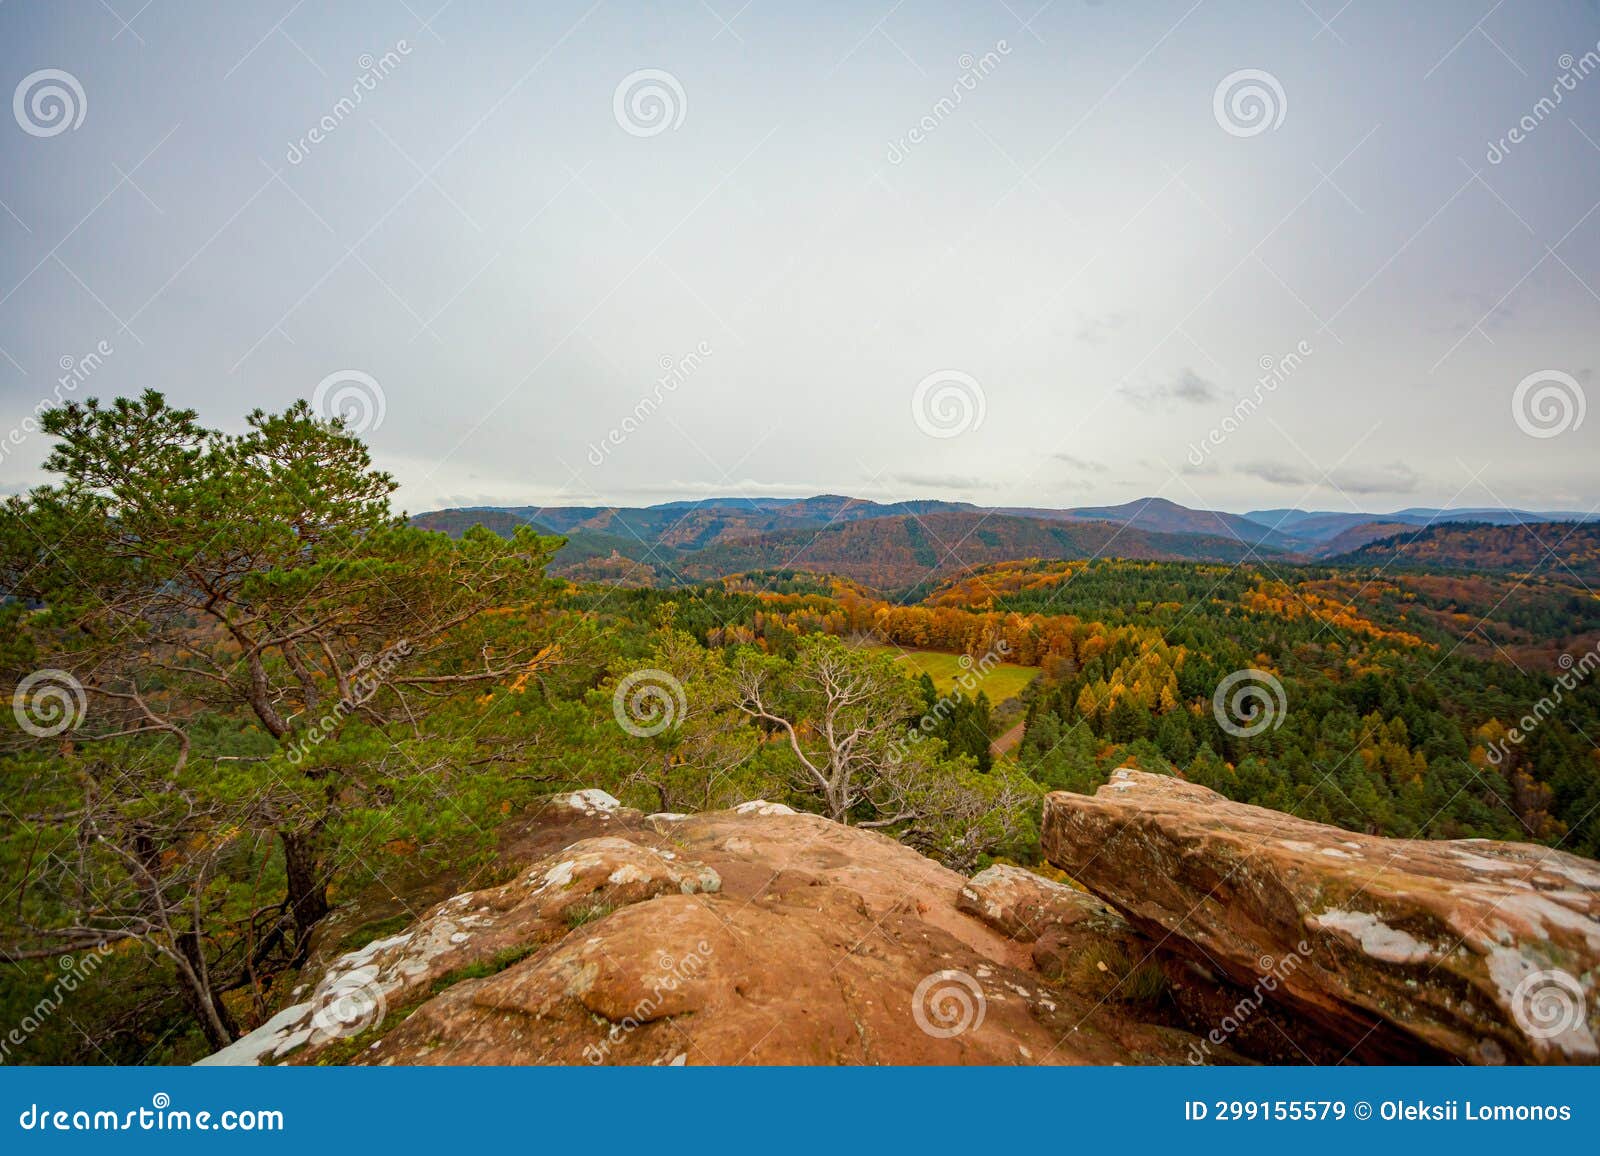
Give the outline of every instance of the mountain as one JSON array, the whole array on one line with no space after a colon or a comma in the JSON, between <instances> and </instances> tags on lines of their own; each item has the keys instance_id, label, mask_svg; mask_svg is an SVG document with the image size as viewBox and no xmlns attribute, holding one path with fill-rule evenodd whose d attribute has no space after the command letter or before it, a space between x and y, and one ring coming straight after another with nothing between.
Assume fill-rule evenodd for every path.
<instances>
[{"instance_id":1,"label":"mountain","mask_svg":"<svg viewBox=\"0 0 1600 1156\"><path fill-rule=\"evenodd\" d=\"M579 579L637 582L713 577L756 569L785 568L834 573L883 588L897 589L968 566L1023 558L1066 559L1105 555L1135 558L1237 561L1255 552L1302 561L1353 558L1371 544L1438 526L1513 527L1581 522L1595 517L1582 512L1413 508L1386 514L1269 508L1240 514L1191 508L1156 496L1116 505L1067 508L981 507L969 503L931 500L884 503L827 493L806 498L722 497L667 502L651 506L468 507L418 513L412 524L458 536L475 523L507 536L518 524L567 538L552 571ZM1505 569L1536 562L1532 549L1478 534L1442 540L1433 565ZM1390 557L1381 550L1358 560Z\"/></svg>"},{"instance_id":2,"label":"mountain","mask_svg":"<svg viewBox=\"0 0 1600 1156\"><path fill-rule=\"evenodd\" d=\"M1047 519L1104 521L1159 533L1194 534L1228 538L1251 544L1262 544L1284 550L1294 550L1300 543L1249 517L1218 511L1192 509L1159 497L1149 497L1114 506L1084 507L1062 510L1048 510L1028 508L1006 508L1004 513Z\"/></svg>"},{"instance_id":3,"label":"mountain","mask_svg":"<svg viewBox=\"0 0 1600 1156\"><path fill-rule=\"evenodd\" d=\"M1391 521L1367 521L1348 527L1331 538L1319 542L1311 551L1319 558L1329 558L1355 550L1371 542L1391 536L1417 533L1419 528L1407 523Z\"/></svg>"},{"instance_id":4,"label":"mountain","mask_svg":"<svg viewBox=\"0 0 1600 1156\"><path fill-rule=\"evenodd\" d=\"M1357 512L1307 511L1295 509L1274 509L1250 511L1241 516L1246 520L1277 532L1308 547L1325 543L1358 527L1378 524L1423 526L1439 523L1471 522L1493 524L1508 524L1588 521L1597 518L1596 514L1576 511L1551 511L1539 512L1502 508L1467 508L1449 509L1414 507L1388 514Z\"/></svg>"},{"instance_id":5,"label":"mountain","mask_svg":"<svg viewBox=\"0 0 1600 1156\"><path fill-rule=\"evenodd\" d=\"M918 515L947 511L975 511L979 508L966 503L925 500L884 504L837 495L820 495L808 498L722 498L672 502L646 507L471 507L422 513L411 518L414 525L458 535L476 522L504 535L518 524L531 525L542 532L566 535L584 557L616 550L626 556L644 556L665 547L674 551L693 550L774 531L816 529L834 523L897 515Z\"/></svg>"},{"instance_id":6,"label":"mountain","mask_svg":"<svg viewBox=\"0 0 1600 1156\"><path fill-rule=\"evenodd\" d=\"M797 569L837 574L882 589L903 589L974 566L1023 558L1071 559L1101 556L1156 560L1197 560L1234 563L1259 552L1256 548L1230 537L1150 532L1103 521L1069 521L973 511L947 511L918 516L880 517L809 530L766 534L702 549L683 556L674 567L685 578L702 579L759 569Z\"/></svg>"},{"instance_id":7,"label":"mountain","mask_svg":"<svg viewBox=\"0 0 1600 1156\"><path fill-rule=\"evenodd\" d=\"M1415 567L1493 571L1542 572L1554 578L1586 582L1600 580L1600 522L1550 522L1503 525L1452 522L1404 532L1374 541L1329 560L1340 564Z\"/></svg>"}]
</instances>

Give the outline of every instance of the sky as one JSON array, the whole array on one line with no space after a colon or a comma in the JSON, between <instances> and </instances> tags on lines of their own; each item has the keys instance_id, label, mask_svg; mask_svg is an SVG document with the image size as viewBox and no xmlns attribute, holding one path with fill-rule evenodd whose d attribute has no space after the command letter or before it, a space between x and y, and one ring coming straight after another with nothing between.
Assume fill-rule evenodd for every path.
<instances>
[{"instance_id":1,"label":"sky","mask_svg":"<svg viewBox=\"0 0 1600 1156\"><path fill-rule=\"evenodd\" d=\"M410 512L455 505L633 505L693 497L845 493L881 501L943 497L989 505L1079 506L1157 495L1189 506L1387 511L1416 505L1592 510L1600 501L1600 414L1584 417L1600 357L1600 12L1595 2L1005 2L445 2L213 4L12 0L0 8L0 75L13 115L0 118L0 493L38 485L49 441L33 425L41 404L158 389L221 429L304 397L361 431Z\"/></svg>"}]
</instances>

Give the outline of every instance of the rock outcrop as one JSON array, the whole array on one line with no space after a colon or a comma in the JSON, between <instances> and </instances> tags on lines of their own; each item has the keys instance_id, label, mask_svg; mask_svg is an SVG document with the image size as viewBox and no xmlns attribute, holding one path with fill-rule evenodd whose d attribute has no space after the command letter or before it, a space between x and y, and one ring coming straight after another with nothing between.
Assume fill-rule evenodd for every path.
<instances>
[{"instance_id":1,"label":"rock outcrop","mask_svg":"<svg viewBox=\"0 0 1600 1156\"><path fill-rule=\"evenodd\" d=\"M1034 872L1012 865L996 865L979 872L962 887L957 900L958 909L974 916L1018 942L1031 945L1031 957L1036 968L1047 977L1061 978L1074 960L1092 956L1097 948L1115 948L1137 960L1151 951L1123 917L1103 901L1087 893L1044 878Z\"/></svg>"},{"instance_id":2,"label":"rock outcrop","mask_svg":"<svg viewBox=\"0 0 1600 1156\"><path fill-rule=\"evenodd\" d=\"M1481 841L1396 840L1359 835L1244 804L1175 778L1123 769L1093 797L1055 792L1046 801L1041 837L1048 860L1117 908L1153 941L1252 991L1268 981L1272 1001L1292 1007L1368 1058L1464 1060L1470 1062L1595 1063L1600 1057L1600 864L1539 846Z\"/></svg>"},{"instance_id":3,"label":"rock outcrop","mask_svg":"<svg viewBox=\"0 0 1600 1156\"><path fill-rule=\"evenodd\" d=\"M416 920L359 898L325 926L322 939L342 945L319 954L286 1008L206 1063L509 1064L1076 1064L1394 1061L1593 1062L1600 1060L1600 865L1541 847L1483 842L1402 841L1361 836L1239 803L1178 779L1122 769L1094 797L1059 793L1047 797L1041 836L1048 859L1088 892L1016 866L996 865L966 879L886 837L760 800L706 815L640 814L598 790L558 796L507 828L496 884L448 896L449 880L429 879L404 902L427 907Z\"/></svg>"},{"instance_id":4,"label":"rock outcrop","mask_svg":"<svg viewBox=\"0 0 1600 1156\"><path fill-rule=\"evenodd\" d=\"M519 846L557 848L522 866L512 881L438 902L410 927L331 960L293 1004L208 1063L508 1064L840 1064L1183 1063L1199 1043L1162 1003L1136 1005L1045 977L1032 960L1041 935L1072 935L1085 947L1105 937L1107 950L1135 933L1099 901L1061 886L1016 869L986 873L970 881L890 839L762 800L706 815L641 815L594 790L550 800ZM993 900L975 919L969 894Z\"/></svg>"}]
</instances>

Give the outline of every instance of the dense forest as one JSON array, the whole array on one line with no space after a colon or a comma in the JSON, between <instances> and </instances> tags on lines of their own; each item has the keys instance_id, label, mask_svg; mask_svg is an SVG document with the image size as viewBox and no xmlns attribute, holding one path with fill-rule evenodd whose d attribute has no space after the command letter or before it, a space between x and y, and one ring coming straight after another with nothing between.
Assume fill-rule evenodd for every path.
<instances>
[{"instance_id":1,"label":"dense forest","mask_svg":"<svg viewBox=\"0 0 1600 1156\"><path fill-rule=\"evenodd\" d=\"M1280 550L1257 542L1266 532L1257 526L1247 538L1224 533L1167 532L1138 528L1106 520L1034 516L959 508L953 503L928 502L876 505L851 499L816 499L790 503L777 510L749 510L719 506L706 508L447 510L416 515L412 525L456 535L477 524L507 537L519 527L566 538L553 560L552 573L580 580L612 581L627 585L677 585L717 579L732 573L794 566L844 576L902 596L919 585L973 565L1028 557L1081 559L1113 551L1117 556L1153 559L1192 559L1235 562L1259 553L1274 557Z\"/></svg>"},{"instance_id":2,"label":"dense forest","mask_svg":"<svg viewBox=\"0 0 1600 1156\"><path fill-rule=\"evenodd\" d=\"M1577 584L1600 580L1600 523L1590 522L1536 522L1508 525L1481 523L1449 523L1402 531L1366 544L1335 559L1340 563L1390 566L1542 573Z\"/></svg>"},{"instance_id":3,"label":"dense forest","mask_svg":"<svg viewBox=\"0 0 1600 1156\"><path fill-rule=\"evenodd\" d=\"M1008 559L945 576L928 525L963 513L896 516L839 526L841 563L860 544L863 565L748 569L738 543L720 545L734 573L671 589L586 582L548 572L563 539L521 525L440 533L410 523L389 506L394 485L341 424L319 420L303 405L249 416L245 434L222 435L152 392L137 400L66 405L45 417L55 482L0 506L0 683L12 698L0 735L3 806L0 1013L27 1023L54 975L73 974L93 1017L47 1016L5 1055L9 1061L190 1062L282 1008L315 951L361 947L395 925L355 917L375 896L407 912L437 896L504 877L499 842L552 792L597 786L646 811L691 812L765 797L883 832L963 872L997 861L1038 862L1037 817L1045 790L1093 791L1121 764L1188 777L1233 797L1355 830L1411 837L1493 836L1600 855L1600 689L1594 683L1600 600L1557 570L1522 578L1254 561ZM897 649L956 654L974 678L943 690L895 660ZM999 660L1036 672L1017 696L993 702L976 677ZM985 551L1023 549L1002 523ZM1089 523L1050 528L1072 535L1099 532ZM875 524L884 556L865 551Z\"/></svg>"}]
</instances>

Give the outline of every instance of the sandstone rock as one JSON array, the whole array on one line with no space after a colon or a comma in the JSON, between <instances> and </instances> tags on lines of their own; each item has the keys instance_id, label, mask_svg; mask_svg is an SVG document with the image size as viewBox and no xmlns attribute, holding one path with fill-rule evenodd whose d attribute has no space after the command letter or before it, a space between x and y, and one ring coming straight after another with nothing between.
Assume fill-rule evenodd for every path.
<instances>
[{"instance_id":1,"label":"sandstone rock","mask_svg":"<svg viewBox=\"0 0 1600 1156\"><path fill-rule=\"evenodd\" d=\"M1019 942L1032 945L1030 954L1034 967L1046 977L1059 978L1103 955L1135 961L1150 953L1149 944L1139 944L1135 930L1114 908L1091 894L1054 882L1023 868L997 864L975 875L961 890L956 906ZM1116 990L1114 981L1103 990Z\"/></svg>"},{"instance_id":2,"label":"sandstone rock","mask_svg":"<svg viewBox=\"0 0 1600 1156\"><path fill-rule=\"evenodd\" d=\"M564 805L584 815L604 817L608 818L625 810L619 801L605 791L591 788L556 797L553 802Z\"/></svg>"},{"instance_id":3,"label":"sandstone rock","mask_svg":"<svg viewBox=\"0 0 1600 1156\"><path fill-rule=\"evenodd\" d=\"M388 1010L415 1000L439 979L507 952L542 944L612 910L661 895L716 891L722 883L714 870L618 837L585 839L519 873L517 878L503 886L457 895L432 908L408 931L375 941L334 961L310 998L285 1009L260 1028L200 1063L245 1064L280 1058L303 1047L314 1049L381 1023Z\"/></svg>"},{"instance_id":4,"label":"sandstone rock","mask_svg":"<svg viewBox=\"0 0 1600 1156\"><path fill-rule=\"evenodd\" d=\"M1114 905L1144 931L1222 970L1243 988L1273 977L1273 995L1369 1055L1392 1059L1594 1063L1600 1056L1600 864L1538 846L1480 841L1396 840L1360 835L1240 803L1180 779L1123 769L1093 797L1057 792L1047 797L1041 836L1048 859Z\"/></svg>"},{"instance_id":5,"label":"sandstone rock","mask_svg":"<svg viewBox=\"0 0 1600 1156\"><path fill-rule=\"evenodd\" d=\"M957 908L974 915L1002 933L1028 944L1047 934L1079 926L1115 936L1132 929L1114 909L1095 896L1052 881L1021 867L996 864L973 876L960 891Z\"/></svg>"},{"instance_id":6,"label":"sandstone rock","mask_svg":"<svg viewBox=\"0 0 1600 1156\"><path fill-rule=\"evenodd\" d=\"M602 831L521 869L512 883L447 899L407 931L332 961L310 998L287 1010L210 1062L489 1063L768 1064L823 1063L1053 1064L1184 1063L1199 1041L1157 1008L1136 1009L1044 979L1034 967L1029 947L957 906L968 880L889 838L760 801L734 810L682 817L646 816L578 793L575 802L546 809L507 845L544 848L553 833ZM1060 896L1044 887L1049 926L1086 926L1107 917L1087 896Z\"/></svg>"}]
</instances>

